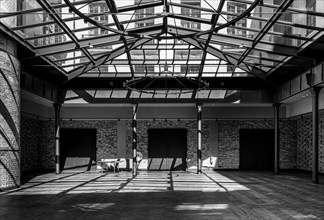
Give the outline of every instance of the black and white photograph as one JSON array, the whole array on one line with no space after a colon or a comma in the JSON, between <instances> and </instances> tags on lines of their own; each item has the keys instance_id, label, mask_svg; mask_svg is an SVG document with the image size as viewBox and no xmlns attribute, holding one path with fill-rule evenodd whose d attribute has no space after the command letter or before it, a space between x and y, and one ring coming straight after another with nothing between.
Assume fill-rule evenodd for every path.
<instances>
[{"instance_id":1,"label":"black and white photograph","mask_svg":"<svg viewBox=\"0 0 324 220\"><path fill-rule=\"evenodd\" d=\"M92 220L101 219L124 220L214 220L324 220L324 0L0 0L0 220Z\"/></svg>"}]
</instances>

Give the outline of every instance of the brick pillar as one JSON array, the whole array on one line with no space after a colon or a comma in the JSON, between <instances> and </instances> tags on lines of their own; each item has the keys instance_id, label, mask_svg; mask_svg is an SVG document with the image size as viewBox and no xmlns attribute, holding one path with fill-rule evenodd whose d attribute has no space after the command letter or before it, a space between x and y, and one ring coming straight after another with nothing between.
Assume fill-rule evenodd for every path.
<instances>
[{"instance_id":1,"label":"brick pillar","mask_svg":"<svg viewBox=\"0 0 324 220\"><path fill-rule=\"evenodd\" d=\"M20 110L20 62L15 58L16 54L16 43L0 32L0 109L0 189L5 189L19 187L21 183L20 180Z\"/></svg>"}]
</instances>

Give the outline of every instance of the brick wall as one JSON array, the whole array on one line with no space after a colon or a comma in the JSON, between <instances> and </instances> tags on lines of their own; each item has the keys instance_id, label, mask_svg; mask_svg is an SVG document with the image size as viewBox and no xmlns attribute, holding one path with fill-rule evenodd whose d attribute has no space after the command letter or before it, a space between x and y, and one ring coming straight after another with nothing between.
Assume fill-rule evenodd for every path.
<instances>
[{"instance_id":1,"label":"brick wall","mask_svg":"<svg viewBox=\"0 0 324 220\"><path fill-rule=\"evenodd\" d=\"M239 166L239 129L273 129L273 120L227 120L218 122L219 156L219 167L237 169ZM147 130L151 128L184 128L188 129L188 140L187 138L188 148L187 154L189 160L188 167L196 166L197 156L196 158L197 136L197 124L196 120L170 120L166 121L162 120L137 120L137 126L138 142L137 146L139 151L143 152L143 157L147 159L148 151L147 153L148 139ZM117 121L81 120L77 121L61 121L61 128L93 128L97 129L97 159L108 158L117 158ZM297 120L282 120L280 123L281 134L280 132L280 143L281 147L280 154L280 164L281 168L288 169L296 168ZM40 121L38 128L39 141L38 154L39 167L44 169L54 169L55 166L54 161L55 148L54 133L54 121ZM211 136L216 134L209 133L209 121L204 120L202 124L202 160L209 158L209 140ZM132 158L132 121L128 120L126 124L126 158ZM23 153L22 157L28 156L32 157L36 154L27 154ZM32 122L27 125L37 128ZM28 162L28 159L23 159L24 162ZM30 165L25 165L22 167L30 167ZM23 123L24 127L28 123Z\"/></svg>"},{"instance_id":2,"label":"brick wall","mask_svg":"<svg viewBox=\"0 0 324 220\"><path fill-rule=\"evenodd\" d=\"M20 68L19 61L9 53L2 50L0 50L0 116L0 188L8 188L20 186L20 84L19 86L20 78ZM14 47L9 41L5 48ZM3 38L0 34L0 39Z\"/></svg>"},{"instance_id":3,"label":"brick wall","mask_svg":"<svg viewBox=\"0 0 324 220\"><path fill-rule=\"evenodd\" d=\"M37 169L39 168L39 164L38 149L40 139L39 138L39 133L41 132L41 128L40 127L41 121L34 119L22 117L21 120L21 170L23 171Z\"/></svg>"},{"instance_id":4,"label":"brick wall","mask_svg":"<svg viewBox=\"0 0 324 220\"><path fill-rule=\"evenodd\" d=\"M17 43L0 30L0 50L2 50L6 52L15 57L17 57ZM7 18L0 20L2 21L6 19L8 19ZM18 61L17 60L13 61L18 63ZM0 3L0 10L1 12L1 5ZM1 4L2 1L0 1Z\"/></svg>"},{"instance_id":5,"label":"brick wall","mask_svg":"<svg viewBox=\"0 0 324 220\"><path fill-rule=\"evenodd\" d=\"M219 121L218 126L219 136L219 155L218 162L219 168L239 169L239 129L274 129L274 124L273 120L226 120L224 121ZM284 120L280 122L280 167L284 169L292 169L296 168L296 121Z\"/></svg>"},{"instance_id":6,"label":"brick wall","mask_svg":"<svg viewBox=\"0 0 324 220\"><path fill-rule=\"evenodd\" d=\"M137 120L137 132L138 136L137 141L138 141L137 146L138 151L142 152L144 158L148 158L148 153L147 149L148 145L148 135L147 130L151 128L185 128L188 130L187 137L187 148L188 146L187 155L187 159L189 159L188 164L187 162L188 167L196 166L197 156L196 150L197 148L197 120L179 120L181 121L174 120L170 120L166 121L162 120L158 120L154 121L150 120ZM208 121L202 121L202 159L204 160L210 156L208 152L209 148L208 143L209 145L209 125ZM132 152L132 122L130 119L127 123L127 130L126 134L127 138L126 143L126 153L127 157L131 158Z\"/></svg>"},{"instance_id":7,"label":"brick wall","mask_svg":"<svg viewBox=\"0 0 324 220\"><path fill-rule=\"evenodd\" d=\"M55 150L54 125L54 121L49 121L30 119L23 119L22 128L22 149L22 169L26 170L36 166L39 169L55 169L55 160L54 162ZM93 128L97 130L97 160L101 160L103 158L117 158L117 121L104 121L93 120L89 121L85 120L79 121L61 121L61 128ZM34 161L37 156L37 162Z\"/></svg>"},{"instance_id":8,"label":"brick wall","mask_svg":"<svg viewBox=\"0 0 324 220\"><path fill-rule=\"evenodd\" d=\"M22 138L25 140L22 140L22 168L25 170L38 166L38 169L55 169L54 157L55 153L54 122L52 121L38 121L34 119L23 119L22 128ZM77 121L61 121L61 128L93 128L97 129L97 160L101 160L103 158L117 158L117 121L100 120L79 120ZM180 121L171 120L167 122L160 120L155 121L145 120L141 120L137 122L138 138L138 150L143 153L144 158L147 158L147 147L148 143L147 128L188 128L188 150L187 154L189 159L188 166L192 166L196 165L197 127L196 120ZM209 124L207 121L203 121L202 126L202 155L203 159L209 157L208 151L209 129ZM126 158L132 158L132 123L130 119L127 123L127 129L126 134L127 138L126 143ZM35 147L37 141L39 147ZM35 162L35 157L37 157L37 162Z\"/></svg>"},{"instance_id":9,"label":"brick wall","mask_svg":"<svg viewBox=\"0 0 324 220\"><path fill-rule=\"evenodd\" d=\"M312 118L310 114L305 116L297 118L297 168L299 169L311 171L312 169ZM324 113L322 112L319 116L319 172L324 172Z\"/></svg>"}]
</instances>

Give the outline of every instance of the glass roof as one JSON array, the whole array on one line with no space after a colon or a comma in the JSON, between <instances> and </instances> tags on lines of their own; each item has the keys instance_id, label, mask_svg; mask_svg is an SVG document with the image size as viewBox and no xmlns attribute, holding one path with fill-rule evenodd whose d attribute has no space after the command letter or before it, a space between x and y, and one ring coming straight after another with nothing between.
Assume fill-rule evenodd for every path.
<instances>
[{"instance_id":1,"label":"glass roof","mask_svg":"<svg viewBox=\"0 0 324 220\"><path fill-rule=\"evenodd\" d=\"M23 0L17 1L3 0L7 7L0 7L0 23L5 26L20 39L32 48L36 56L45 58L62 71L69 81L79 78L125 78L158 77L164 74L174 77L212 78L227 77L257 77L266 81L269 74L282 66L290 59L294 57L319 35L324 25L324 1L306 0L146 0ZM136 94L113 90L104 94L100 93L89 93L96 97L112 98L126 95L135 97L155 98L154 91L148 95ZM198 92L190 97L200 97L208 99L225 98L226 90L211 89ZM164 97L163 93L156 93L156 97L166 98L172 92L166 92ZM182 94L176 98L189 97Z\"/></svg>"}]
</instances>

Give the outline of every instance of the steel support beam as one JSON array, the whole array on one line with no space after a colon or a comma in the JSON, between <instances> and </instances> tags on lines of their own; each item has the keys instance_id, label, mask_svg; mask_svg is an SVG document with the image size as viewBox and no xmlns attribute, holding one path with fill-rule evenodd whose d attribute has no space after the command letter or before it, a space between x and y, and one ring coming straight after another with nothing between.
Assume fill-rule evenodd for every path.
<instances>
[{"instance_id":1,"label":"steel support beam","mask_svg":"<svg viewBox=\"0 0 324 220\"><path fill-rule=\"evenodd\" d=\"M202 104L197 104L197 174L201 174L202 172Z\"/></svg>"},{"instance_id":2,"label":"steel support beam","mask_svg":"<svg viewBox=\"0 0 324 220\"><path fill-rule=\"evenodd\" d=\"M275 137L274 156L274 170L275 174L279 174L280 164L280 137L279 120L279 115L281 103L275 103L274 105L273 103L274 113L274 126L275 132L274 139Z\"/></svg>"},{"instance_id":3,"label":"steel support beam","mask_svg":"<svg viewBox=\"0 0 324 220\"><path fill-rule=\"evenodd\" d=\"M125 32L125 28L121 24L116 14L118 13L118 11L114 0L105 0L106 4L107 5L109 9L112 14L111 17L112 15L115 24L118 30L121 31ZM132 64L132 60L128 46L127 42L124 36L121 36L121 38L126 49L126 53L128 61L128 65L130 66L130 70L133 78L134 76L134 69Z\"/></svg>"},{"instance_id":4,"label":"steel support beam","mask_svg":"<svg viewBox=\"0 0 324 220\"><path fill-rule=\"evenodd\" d=\"M85 73L94 68L104 64L109 61L121 55L127 51L128 49L129 51L136 48L141 45L142 45L151 40L152 39L142 39L138 40L134 43L129 45L127 50L126 46L122 46L112 51L108 56L106 55L104 55L96 59L94 63L90 63L86 65L79 67L69 72L67 81L69 81L79 76L84 73Z\"/></svg>"},{"instance_id":5,"label":"steel support beam","mask_svg":"<svg viewBox=\"0 0 324 220\"><path fill-rule=\"evenodd\" d=\"M209 84L208 89L220 89L255 90L262 89L271 88L271 86L261 79L254 77L203 77L200 79ZM125 89L124 85L127 80L133 79L129 77L125 78L119 77L114 78L98 77L78 77L60 86L60 88L69 89ZM137 89L165 89L166 85L171 89L187 89L183 87L185 86L189 89L193 89L197 88L197 84L190 81L184 77L176 79L167 79L163 78L159 79L153 79L148 77L143 79L135 85Z\"/></svg>"},{"instance_id":6,"label":"steel support beam","mask_svg":"<svg viewBox=\"0 0 324 220\"><path fill-rule=\"evenodd\" d=\"M74 35L67 25L63 22L61 17L57 15L56 11L52 8L51 4L46 0L37 0L37 1L39 4L49 15L57 24L69 37L76 45L76 47L80 48L81 51L84 53L91 62L94 62L94 60L92 56L85 48L81 48L80 47L78 38Z\"/></svg>"},{"instance_id":7,"label":"steel support beam","mask_svg":"<svg viewBox=\"0 0 324 220\"><path fill-rule=\"evenodd\" d=\"M229 55L225 55L222 51L209 45L208 44L206 48L206 40L198 38L196 39L191 38L187 37L189 38L182 38L182 40L189 44L194 46L202 50L207 50L207 52L233 65L238 67L247 72L266 81L269 83L271 83L266 79L265 75L266 73L262 70L252 66L250 66L244 63L244 62L240 63L239 64L238 59L234 58L235 57ZM185 30L174 27L168 27L168 33L172 35L174 35L181 34L179 35L193 34L193 32L189 30Z\"/></svg>"},{"instance_id":8,"label":"steel support beam","mask_svg":"<svg viewBox=\"0 0 324 220\"><path fill-rule=\"evenodd\" d=\"M251 48L253 44L253 40L246 37L241 37L232 35L228 35L217 33L213 33L211 36L210 42L216 44L222 45L226 45L241 46L243 51L245 47L246 48ZM282 45L267 41L261 41L255 46L255 50L276 53L286 56L298 56L298 48L296 47L286 45ZM182 27L168 26L170 34L175 35L178 33L183 36L197 34L197 31ZM199 42L206 42L208 38L208 33L195 38L191 38ZM188 37L184 37L187 39Z\"/></svg>"},{"instance_id":9,"label":"steel support beam","mask_svg":"<svg viewBox=\"0 0 324 220\"><path fill-rule=\"evenodd\" d=\"M24 10L13 12L2 14L0 15L0 19L7 17L15 16L19 15L30 14L38 12L42 12L43 10L43 8L38 8L40 7L36 8ZM81 0L79 1L71 3L76 6L76 5L85 4L89 3L89 0ZM58 8L62 8L66 7L66 4L56 4L51 7L54 9ZM95 2L101 1L103 0L92 0L90 1Z\"/></svg>"},{"instance_id":10,"label":"steel support beam","mask_svg":"<svg viewBox=\"0 0 324 220\"><path fill-rule=\"evenodd\" d=\"M54 103L53 106L54 106L55 116L55 173L58 174L61 172L60 167L60 114L61 104L59 103Z\"/></svg>"},{"instance_id":11,"label":"steel support beam","mask_svg":"<svg viewBox=\"0 0 324 220\"><path fill-rule=\"evenodd\" d=\"M136 10L141 9L149 8L163 5L163 1L154 1L150 2L143 2L139 5L123 6L118 8L118 10L120 13L123 12L127 12Z\"/></svg>"},{"instance_id":12,"label":"steel support beam","mask_svg":"<svg viewBox=\"0 0 324 220\"><path fill-rule=\"evenodd\" d=\"M104 46L109 45L122 44L123 42L121 36L118 34L113 33L108 35L102 36L98 36L90 38L80 40L78 43L79 43L79 47L76 47L75 43L73 42L63 42L59 44L43 46L41 47L37 47L35 50L36 56L44 56L63 53L66 52L70 52L79 50L81 48L88 48L90 43L93 46ZM142 32L153 34L158 34L161 32L162 26L160 25L155 25L154 27L150 26L149 28L138 28L130 30L128 31L131 32L143 33ZM133 43L139 39L137 38L136 38L128 36L124 36L127 42L127 44Z\"/></svg>"},{"instance_id":13,"label":"steel support beam","mask_svg":"<svg viewBox=\"0 0 324 220\"><path fill-rule=\"evenodd\" d=\"M35 55L38 56L45 56L54 54L70 52L79 50L81 48L88 48L90 43L93 46L104 46L108 44L109 45L118 44L122 43L120 36L116 34L112 34L112 35L98 37L94 39L90 39L80 40L79 43L80 48L76 47L76 44L73 42L66 42L58 44L50 45L36 48L35 51ZM137 39L129 38L129 40L135 40Z\"/></svg>"},{"instance_id":14,"label":"steel support beam","mask_svg":"<svg viewBox=\"0 0 324 220\"><path fill-rule=\"evenodd\" d=\"M208 36L206 40L205 47L203 51L203 53L202 58L198 75L199 80L202 76L203 71L206 58L207 53L207 49L208 47L213 34L212 31ZM213 17L212 15L211 28L212 30L216 25L219 19L220 15L221 12L225 2L225 0L221 0L219 3L217 10L214 12L216 13Z\"/></svg>"},{"instance_id":15,"label":"steel support beam","mask_svg":"<svg viewBox=\"0 0 324 220\"><path fill-rule=\"evenodd\" d=\"M210 41L210 42L214 44L239 46L242 50L252 48L253 46L253 40L248 38L231 35L226 35L217 33L213 35ZM267 52L274 53L286 56L297 56L298 54L298 49L299 48L286 45L275 44L275 43L264 41L260 41L256 46L255 44L253 49L254 49L258 51L262 51ZM198 39L201 39L206 40L206 36L202 36Z\"/></svg>"},{"instance_id":16,"label":"steel support beam","mask_svg":"<svg viewBox=\"0 0 324 220\"><path fill-rule=\"evenodd\" d=\"M220 50L208 45L207 48L207 52L223 60L228 62L228 63L238 67L247 72L269 83L271 83L266 79L265 75L265 72L260 69L250 66L242 62L243 63L238 64L238 60L232 56L223 54ZM205 45L205 43L197 42L197 41L190 38L183 38L182 40L194 46L203 50Z\"/></svg>"},{"instance_id":17,"label":"steel support beam","mask_svg":"<svg viewBox=\"0 0 324 220\"><path fill-rule=\"evenodd\" d=\"M132 142L132 147L133 163L133 167L132 171L133 177L137 175L137 114L138 104L133 104L132 107Z\"/></svg>"},{"instance_id":18,"label":"steel support beam","mask_svg":"<svg viewBox=\"0 0 324 220\"><path fill-rule=\"evenodd\" d=\"M242 55L238 61L238 63L241 63L246 57L248 55L267 33L270 29L282 15L282 11L283 13L291 4L294 0L286 0L281 4L273 15L266 24L260 31L254 39L253 42L252 46L245 51Z\"/></svg>"},{"instance_id":19,"label":"steel support beam","mask_svg":"<svg viewBox=\"0 0 324 220\"><path fill-rule=\"evenodd\" d=\"M94 99L91 95L84 90L74 89L73 92L77 94L81 98L87 102L89 103L93 103L93 99Z\"/></svg>"},{"instance_id":20,"label":"steel support beam","mask_svg":"<svg viewBox=\"0 0 324 220\"><path fill-rule=\"evenodd\" d=\"M309 89L312 95L312 144L313 148L312 161L312 182L318 184L319 182L319 155L319 140L318 135L319 137L319 131L318 127L319 125L318 120L318 116L319 108L318 110L319 102L319 94L322 87L313 87Z\"/></svg>"}]
</instances>

